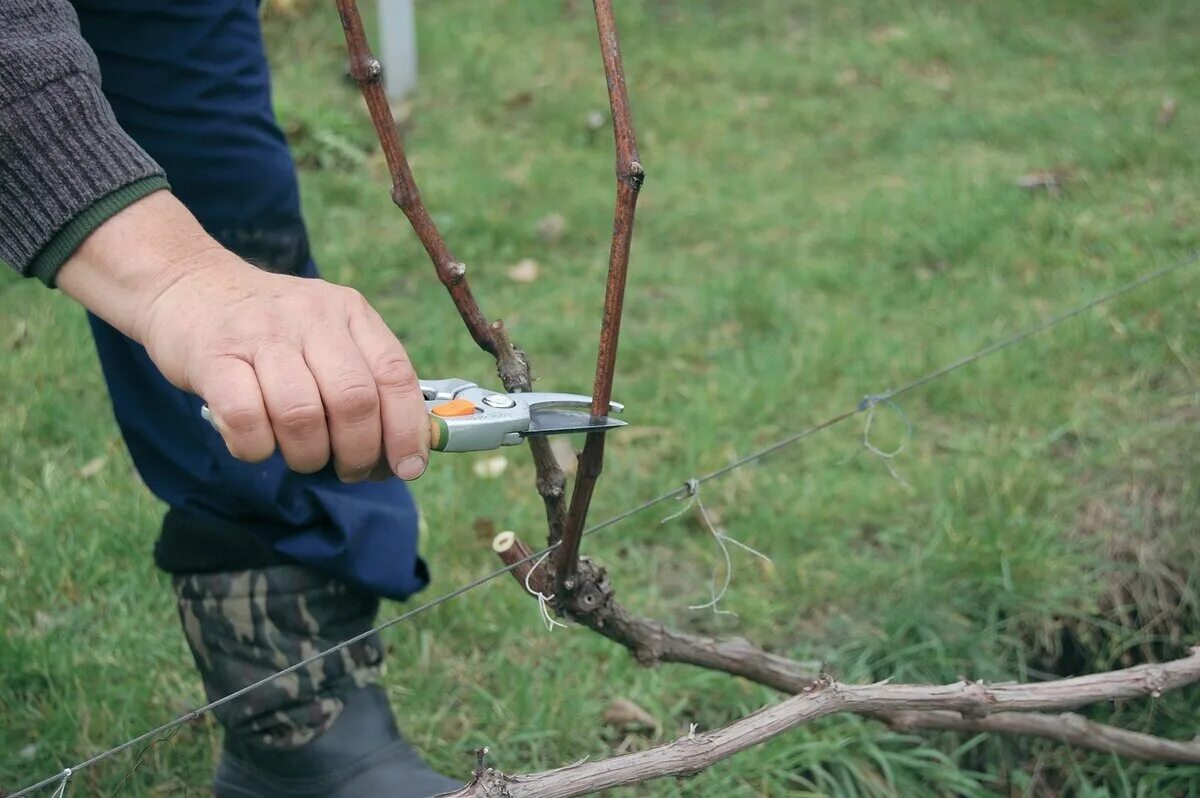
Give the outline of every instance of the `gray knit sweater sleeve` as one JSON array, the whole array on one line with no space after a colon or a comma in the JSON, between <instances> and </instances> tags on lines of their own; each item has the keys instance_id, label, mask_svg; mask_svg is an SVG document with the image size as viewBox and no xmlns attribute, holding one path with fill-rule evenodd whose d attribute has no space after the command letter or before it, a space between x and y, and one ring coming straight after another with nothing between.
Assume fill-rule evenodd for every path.
<instances>
[{"instance_id":1,"label":"gray knit sweater sleeve","mask_svg":"<svg viewBox=\"0 0 1200 798\"><path fill-rule=\"evenodd\" d=\"M162 170L118 125L100 89L100 75L96 58L81 36L77 16L67 0L0 0L0 259L23 273L52 283L58 268L93 229L126 205L166 185Z\"/></svg>"}]
</instances>

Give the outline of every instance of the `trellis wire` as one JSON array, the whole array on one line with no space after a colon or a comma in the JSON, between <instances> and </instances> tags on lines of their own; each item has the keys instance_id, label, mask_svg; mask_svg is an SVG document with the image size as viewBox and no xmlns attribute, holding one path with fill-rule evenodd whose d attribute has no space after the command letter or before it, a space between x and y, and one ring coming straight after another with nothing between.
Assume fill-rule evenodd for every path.
<instances>
[{"instance_id":1,"label":"trellis wire","mask_svg":"<svg viewBox=\"0 0 1200 798\"><path fill-rule=\"evenodd\" d=\"M1177 262L1146 274L1082 304L952 362L894 389L870 395L855 407L802 430L706 474L693 478L676 488L659 495L591 527L583 532L584 536L591 535L667 501L689 493L693 484L697 486L719 478L867 411L879 403L889 401L1058 325L1140 287L1200 262L1200 250ZM546 555L560 544L555 543L386 621L369 630L300 661L275 673L70 767L12 794L8 798L21 798L52 784L64 789L72 775L141 743L177 728L278 678L294 672L312 663L473 590L510 572L527 562Z\"/></svg>"}]
</instances>

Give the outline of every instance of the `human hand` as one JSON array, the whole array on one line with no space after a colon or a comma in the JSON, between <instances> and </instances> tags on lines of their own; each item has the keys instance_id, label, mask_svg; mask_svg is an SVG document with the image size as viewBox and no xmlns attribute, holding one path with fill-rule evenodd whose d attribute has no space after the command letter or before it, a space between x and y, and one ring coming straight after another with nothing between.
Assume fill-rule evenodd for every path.
<instances>
[{"instance_id":1,"label":"human hand","mask_svg":"<svg viewBox=\"0 0 1200 798\"><path fill-rule=\"evenodd\" d=\"M178 218L182 206L164 191L137 202L97 229L77 253L91 268L75 267L70 260L57 277L59 286L143 344L165 377L179 388L196 393L208 403L217 427L234 457L251 462L263 461L278 447L290 468L305 473L319 470L332 459L338 477L347 482L392 474L413 480L425 470L429 448L429 424L416 374L401 344L359 292L323 281L264 272L251 266ZM129 279L146 255L160 264L145 281ZM109 246L119 246L121 266L105 267L112 259ZM166 207L138 208L157 197ZM129 258L130 242L141 257ZM191 233L180 240L180 229Z\"/></svg>"},{"instance_id":2,"label":"human hand","mask_svg":"<svg viewBox=\"0 0 1200 798\"><path fill-rule=\"evenodd\" d=\"M331 458L342 481L358 481L370 475L382 461L387 465L376 476L392 473L409 480L420 476L427 464L429 425L417 377L400 342L358 291L322 281L269 273L251 267L223 251L211 253L158 296L148 309L145 336L148 353L169 381L204 398L232 455L252 463L270 456L277 446L291 469L306 473L320 470Z\"/></svg>"}]
</instances>

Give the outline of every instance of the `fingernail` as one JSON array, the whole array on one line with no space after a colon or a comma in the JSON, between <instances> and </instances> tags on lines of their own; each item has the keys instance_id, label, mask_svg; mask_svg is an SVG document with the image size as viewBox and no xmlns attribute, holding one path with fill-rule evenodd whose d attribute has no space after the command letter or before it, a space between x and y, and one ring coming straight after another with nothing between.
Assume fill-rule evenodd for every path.
<instances>
[{"instance_id":1,"label":"fingernail","mask_svg":"<svg viewBox=\"0 0 1200 798\"><path fill-rule=\"evenodd\" d=\"M413 455L403 459L396 465L395 470L396 475L400 478L407 481L415 480L423 474L427 466L427 461L419 456Z\"/></svg>"}]
</instances>

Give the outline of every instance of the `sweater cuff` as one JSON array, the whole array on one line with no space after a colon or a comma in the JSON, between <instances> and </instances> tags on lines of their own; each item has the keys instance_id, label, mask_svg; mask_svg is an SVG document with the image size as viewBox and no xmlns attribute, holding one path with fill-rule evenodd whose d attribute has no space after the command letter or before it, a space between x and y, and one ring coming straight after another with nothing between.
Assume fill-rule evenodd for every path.
<instances>
[{"instance_id":1,"label":"sweater cuff","mask_svg":"<svg viewBox=\"0 0 1200 798\"><path fill-rule=\"evenodd\" d=\"M86 74L72 74L41 86L38 90L15 99L0 111L0 257L24 274L30 274L31 261L43 251L62 229L104 197L143 179L164 174L161 168L122 130L95 82ZM10 0L0 0L1 7Z\"/></svg>"},{"instance_id":2,"label":"sweater cuff","mask_svg":"<svg viewBox=\"0 0 1200 798\"><path fill-rule=\"evenodd\" d=\"M153 175L135 181L103 196L78 214L62 227L30 263L29 274L41 280L48 286L54 288L57 272L87 237L106 221L133 203L159 190L170 189L167 181L162 175Z\"/></svg>"}]
</instances>

